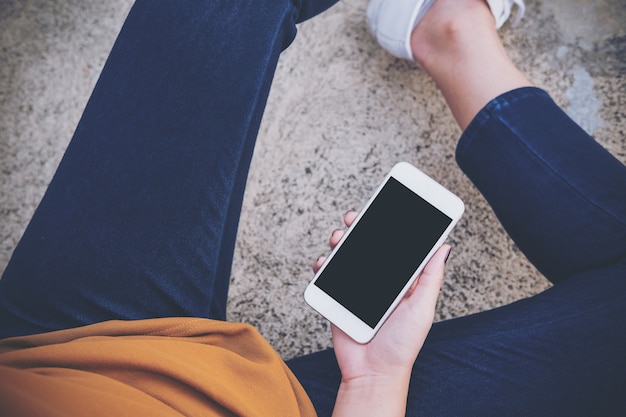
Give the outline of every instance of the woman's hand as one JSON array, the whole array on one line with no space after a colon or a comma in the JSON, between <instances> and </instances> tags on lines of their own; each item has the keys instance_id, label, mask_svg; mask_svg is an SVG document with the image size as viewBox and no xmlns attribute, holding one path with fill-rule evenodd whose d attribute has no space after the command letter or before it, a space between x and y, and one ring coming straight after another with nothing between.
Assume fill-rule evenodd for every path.
<instances>
[{"instance_id":1,"label":"woman's hand","mask_svg":"<svg viewBox=\"0 0 626 417\"><path fill-rule=\"evenodd\" d=\"M401 410L405 400L411 371L414 363L433 322L436 302L443 280L444 265L451 247L443 244L430 260L414 285L380 329L376 336L368 344L359 344L333 325L332 332L335 352L342 375L342 385L335 412L347 403L360 402L362 406L388 390L404 395L399 405ZM335 247L345 232L335 229L329 241L331 248ZM358 214L350 210L344 217L345 225L350 226ZM315 271L319 270L326 258L320 256L313 267ZM397 407L399 399L390 400L385 393L380 399L381 403L395 401ZM349 411L355 413L354 405L350 405ZM348 395L349 390L355 395L358 391L358 396ZM368 395L369 399L362 397Z\"/></svg>"}]
</instances>

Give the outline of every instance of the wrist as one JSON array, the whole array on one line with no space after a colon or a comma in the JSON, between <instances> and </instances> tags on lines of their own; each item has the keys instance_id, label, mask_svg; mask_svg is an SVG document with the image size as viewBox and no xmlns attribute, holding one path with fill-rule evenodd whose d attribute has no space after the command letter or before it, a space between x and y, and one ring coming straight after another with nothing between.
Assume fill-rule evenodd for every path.
<instances>
[{"instance_id":1,"label":"wrist","mask_svg":"<svg viewBox=\"0 0 626 417\"><path fill-rule=\"evenodd\" d=\"M380 373L375 373L347 378L342 378L341 383L341 387L353 390L360 390L377 388L384 389L388 387L397 388L408 387L411 374L410 369L397 369L399 370Z\"/></svg>"},{"instance_id":2,"label":"wrist","mask_svg":"<svg viewBox=\"0 0 626 417\"><path fill-rule=\"evenodd\" d=\"M373 376L365 376L342 381L338 393L333 416L351 415L366 416L404 416L406 411L406 404L409 382L409 376L403 375L375 375Z\"/></svg>"}]
</instances>

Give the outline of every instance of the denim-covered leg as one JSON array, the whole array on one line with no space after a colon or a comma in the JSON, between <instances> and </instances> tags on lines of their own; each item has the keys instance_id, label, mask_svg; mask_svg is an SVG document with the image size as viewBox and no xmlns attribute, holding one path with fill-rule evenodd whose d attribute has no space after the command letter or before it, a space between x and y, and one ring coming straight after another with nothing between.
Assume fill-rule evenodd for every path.
<instances>
[{"instance_id":1,"label":"denim-covered leg","mask_svg":"<svg viewBox=\"0 0 626 417\"><path fill-rule=\"evenodd\" d=\"M434 324L414 366L408 398L407 416L626 416L626 236L626 168L571 121L543 91L532 87L508 92L494 100L478 114L461 139L457 155L460 165L483 193L506 228L521 248L556 285L540 294L497 309ZM333 352L329 350L287 362L309 394L320 416L330 415L341 377Z\"/></svg>"},{"instance_id":2,"label":"denim-covered leg","mask_svg":"<svg viewBox=\"0 0 626 417\"><path fill-rule=\"evenodd\" d=\"M617 264L626 259L626 167L590 137L561 110L544 91L530 87L516 90L495 99L468 126L457 147L457 159L460 166L485 196L506 230L518 246L530 260L550 281L557 283L580 272Z\"/></svg>"},{"instance_id":3,"label":"denim-covered leg","mask_svg":"<svg viewBox=\"0 0 626 417\"><path fill-rule=\"evenodd\" d=\"M232 255L244 187L256 136L279 54L292 40L296 32L295 23L329 7L335 0L302 1L294 0L217 1L139 0L133 7L114 46L65 155L43 199L0 280L0 338L67 328L112 319L135 319L170 316L224 317Z\"/></svg>"},{"instance_id":4,"label":"denim-covered leg","mask_svg":"<svg viewBox=\"0 0 626 417\"><path fill-rule=\"evenodd\" d=\"M407 401L407 416L438 417L474 416L489 417L565 416L574 417L626 415L626 306L626 266L598 273L594 271L574 277L538 295L500 308L434 324L414 365ZM305 389L320 417L331 416L341 379L341 374L332 349L286 361Z\"/></svg>"}]
</instances>

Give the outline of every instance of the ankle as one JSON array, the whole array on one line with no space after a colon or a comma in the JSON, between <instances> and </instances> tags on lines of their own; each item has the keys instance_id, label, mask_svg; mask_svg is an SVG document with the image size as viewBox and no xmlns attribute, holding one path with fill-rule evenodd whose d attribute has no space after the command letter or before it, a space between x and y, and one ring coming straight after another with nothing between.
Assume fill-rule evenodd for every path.
<instances>
[{"instance_id":1,"label":"ankle","mask_svg":"<svg viewBox=\"0 0 626 417\"><path fill-rule=\"evenodd\" d=\"M531 84L509 58L501 42L495 27L495 20L489 8L484 0L437 0L412 32L411 45L413 55L435 82L442 93L460 127L464 129L481 108L490 100L507 91Z\"/></svg>"},{"instance_id":2,"label":"ankle","mask_svg":"<svg viewBox=\"0 0 626 417\"><path fill-rule=\"evenodd\" d=\"M415 60L427 70L434 63L467 50L468 47L475 47L490 38L497 37L494 19L485 1L481 0L436 0L422 20L413 31L411 37L411 47Z\"/></svg>"}]
</instances>

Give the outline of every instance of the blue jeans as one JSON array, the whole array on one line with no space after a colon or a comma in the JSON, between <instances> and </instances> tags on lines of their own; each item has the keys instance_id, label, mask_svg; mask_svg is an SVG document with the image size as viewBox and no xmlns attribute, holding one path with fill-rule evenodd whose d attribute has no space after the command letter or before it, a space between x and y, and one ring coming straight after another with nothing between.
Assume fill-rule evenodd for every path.
<instances>
[{"instance_id":1,"label":"blue jeans","mask_svg":"<svg viewBox=\"0 0 626 417\"><path fill-rule=\"evenodd\" d=\"M295 36L295 23L327 9L335 0L286 0L224 1L138 0L129 14L60 166L0 281L0 338L74 327L112 319L138 319L171 316L191 316L224 319L232 255L245 182L257 132L279 55ZM497 97L477 115L460 140L456 157L461 167L483 193L518 246L555 285L544 293L494 310L435 324L415 365L408 400L408 416L624 415L626 406L626 168L570 120L542 90L527 87ZM331 349L288 361L310 396L320 416L330 415L341 376Z\"/></svg>"}]
</instances>

